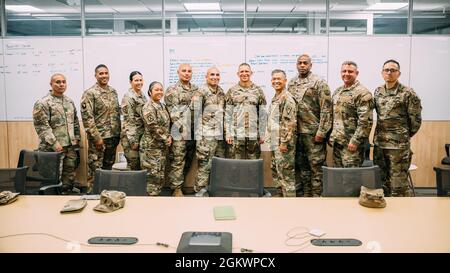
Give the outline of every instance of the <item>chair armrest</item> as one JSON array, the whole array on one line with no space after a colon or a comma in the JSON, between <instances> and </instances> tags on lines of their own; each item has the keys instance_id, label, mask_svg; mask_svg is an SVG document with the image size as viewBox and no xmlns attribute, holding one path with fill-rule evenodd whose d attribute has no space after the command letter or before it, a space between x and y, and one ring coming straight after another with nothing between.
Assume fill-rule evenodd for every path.
<instances>
[{"instance_id":1,"label":"chair armrest","mask_svg":"<svg viewBox=\"0 0 450 273\"><path fill-rule=\"evenodd\" d=\"M62 184L61 182L58 184L44 186L39 189L39 195L45 195L45 191L49 189L53 189L54 188L56 190L57 194L61 194L61 190Z\"/></svg>"},{"instance_id":2,"label":"chair armrest","mask_svg":"<svg viewBox=\"0 0 450 273\"><path fill-rule=\"evenodd\" d=\"M201 189L199 192L198 191L195 195L195 197L209 197L208 189L206 188Z\"/></svg>"},{"instance_id":3,"label":"chair armrest","mask_svg":"<svg viewBox=\"0 0 450 273\"><path fill-rule=\"evenodd\" d=\"M263 197L272 197L271 193L265 189L262 191L264 192Z\"/></svg>"}]
</instances>

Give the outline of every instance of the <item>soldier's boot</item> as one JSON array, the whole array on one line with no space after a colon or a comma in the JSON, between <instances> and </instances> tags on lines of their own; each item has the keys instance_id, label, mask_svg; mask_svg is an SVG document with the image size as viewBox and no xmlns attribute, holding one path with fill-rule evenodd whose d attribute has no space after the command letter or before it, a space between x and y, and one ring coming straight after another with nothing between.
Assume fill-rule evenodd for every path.
<instances>
[{"instance_id":1,"label":"soldier's boot","mask_svg":"<svg viewBox=\"0 0 450 273\"><path fill-rule=\"evenodd\" d=\"M172 196L177 197L182 197L184 196L181 188L177 188L173 190Z\"/></svg>"}]
</instances>

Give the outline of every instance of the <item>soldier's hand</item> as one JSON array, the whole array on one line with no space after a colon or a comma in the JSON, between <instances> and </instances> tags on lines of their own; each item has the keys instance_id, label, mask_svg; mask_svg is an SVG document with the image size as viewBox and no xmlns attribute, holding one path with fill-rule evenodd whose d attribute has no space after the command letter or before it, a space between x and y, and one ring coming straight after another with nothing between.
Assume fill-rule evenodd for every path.
<instances>
[{"instance_id":1,"label":"soldier's hand","mask_svg":"<svg viewBox=\"0 0 450 273\"><path fill-rule=\"evenodd\" d=\"M258 144L264 144L265 140L263 137L261 137L258 142L260 143Z\"/></svg>"},{"instance_id":2,"label":"soldier's hand","mask_svg":"<svg viewBox=\"0 0 450 273\"><path fill-rule=\"evenodd\" d=\"M227 144L232 145L233 143L233 139L231 138L227 138L226 140Z\"/></svg>"},{"instance_id":3,"label":"soldier's hand","mask_svg":"<svg viewBox=\"0 0 450 273\"><path fill-rule=\"evenodd\" d=\"M98 140L100 141L94 142L95 146L98 151L103 151L104 147L104 144L103 139Z\"/></svg>"},{"instance_id":4,"label":"soldier's hand","mask_svg":"<svg viewBox=\"0 0 450 273\"><path fill-rule=\"evenodd\" d=\"M348 150L353 153L354 152L357 150L357 145L355 145L351 143L349 143L348 146Z\"/></svg>"},{"instance_id":5,"label":"soldier's hand","mask_svg":"<svg viewBox=\"0 0 450 273\"><path fill-rule=\"evenodd\" d=\"M135 143L137 144L133 144L131 147L132 150L138 151L139 149L139 144Z\"/></svg>"},{"instance_id":6,"label":"soldier's hand","mask_svg":"<svg viewBox=\"0 0 450 273\"><path fill-rule=\"evenodd\" d=\"M172 137L170 135L167 140L168 147L169 146L171 146L173 141Z\"/></svg>"},{"instance_id":7,"label":"soldier's hand","mask_svg":"<svg viewBox=\"0 0 450 273\"><path fill-rule=\"evenodd\" d=\"M280 144L279 147L280 152L284 153L288 151L287 145L283 144Z\"/></svg>"},{"instance_id":8,"label":"soldier's hand","mask_svg":"<svg viewBox=\"0 0 450 273\"><path fill-rule=\"evenodd\" d=\"M55 146L55 151L58 152L62 152L63 150L63 148L58 141L57 143L56 141Z\"/></svg>"},{"instance_id":9,"label":"soldier's hand","mask_svg":"<svg viewBox=\"0 0 450 273\"><path fill-rule=\"evenodd\" d=\"M315 142L319 143L323 142L324 138L320 136L316 135L314 139Z\"/></svg>"}]
</instances>

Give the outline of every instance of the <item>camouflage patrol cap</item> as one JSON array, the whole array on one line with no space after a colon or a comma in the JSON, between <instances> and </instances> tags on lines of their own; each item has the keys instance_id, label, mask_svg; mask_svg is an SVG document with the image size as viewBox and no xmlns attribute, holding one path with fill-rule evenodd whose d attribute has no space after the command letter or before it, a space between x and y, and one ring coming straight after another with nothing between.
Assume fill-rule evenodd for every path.
<instances>
[{"instance_id":1,"label":"camouflage patrol cap","mask_svg":"<svg viewBox=\"0 0 450 273\"><path fill-rule=\"evenodd\" d=\"M4 205L9 204L17 200L20 193L14 193L10 191L3 191L1 192L0 193L0 205Z\"/></svg>"},{"instance_id":2,"label":"camouflage patrol cap","mask_svg":"<svg viewBox=\"0 0 450 273\"><path fill-rule=\"evenodd\" d=\"M366 207L373 208L382 208L386 207L386 202L384 198L384 194L383 189L372 189L362 186L361 185L361 190L359 200L359 204Z\"/></svg>"},{"instance_id":3,"label":"camouflage patrol cap","mask_svg":"<svg viewBox=\"0 0 450 273\"><path fill-rule=\"evenodd\" d=\"M123 207L124 207L126 194L124 192L118 191L112 191L104 190L101 192L100 199L100 204L98 204L95 208L94 206L94 210L102 212L111 212L119 209Z\"/></svg>"},{"instance_id":4,"label":"camouflage patrol cap","mask_svg":"<svg viewBox=\"0 0 450 273\"><path fill-rule=\"evenodd\" d=\"M87 201L84 199L77 199L75 200L69 200L60 211L60 213L75 212L79 212L87 205Z\"/></svg>"}]
</instances>

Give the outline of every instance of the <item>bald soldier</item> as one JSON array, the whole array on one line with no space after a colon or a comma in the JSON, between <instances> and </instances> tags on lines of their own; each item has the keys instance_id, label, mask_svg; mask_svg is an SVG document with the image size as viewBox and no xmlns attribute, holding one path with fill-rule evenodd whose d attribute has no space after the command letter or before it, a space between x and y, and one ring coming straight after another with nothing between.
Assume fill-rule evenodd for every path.
<instances>
[{"instance_id":1,"label":"bald soldier","mask_svg":"<svg viewBox=\"0 0 450 273\"><path fill-rule=\"evenodd\" d=\"M120 112L117 91L108 84L110 76L108 68L104 64L100 64L95 69L95 75L97 82L83 93L81 100L81 113L83 124L87 134L88 142L88 175L87 179L88 187L87 191L91 194L95 172L97 168L111 170L115 161L116 149L119 143L121 130Z\"/></svg>"},{"instance_id":2,"label":"bald soldier","mask_svg":"<svg viewBox=\"0 0 450 273\"><path fill-rule=\"evenodd\" d=\"M61 180L62 184L62 192L67 193L73 188L74 184L75 174L77 166L77 155L75 150L78 146L80 138L80 130L76 107L73 101L64 94L67 88L67 84L65 76L61 74L54 74L50 80L51 91L46 96L36 102L33 109L33 120L35 129L39 137L39 151L52 152L62 152L62 158L61 162L62 166Z\"/></svg>"},{"instance_id":3,"label":"bald soldier","mask_svg":"<svg viewBox=\"0 0 450 273\"><path fill-rule=\"evenodd\" d=\"M298 76L291 79L288 86L288 90L296 100L297 104L297 122L298 126L297 130L296 159L296 187L299 194L303 193L304 197L321 196L322 192L322 176L323 178L322 166L325 165L326 155L326 138L327 134L331 128L332 122L331 114L332 110L331 97L329 87L325 81L311 72L312 65L312 61L309 55L303 54L298 57L297 64Z\"/></svg>"},{"instance_id":4,"label":"bald soldier","mask_svg":"<svg viewBox=\"0 0 450 273\"><path fill-rule=\"evenodd\" d=\"M253 73L249 64L243 63L239 65L237 74L239 78L239 82L229 89L226 95L226 104L225 123L226 141L229 146L228 155L230 158L241 159L258 159L261 153L260 144L264 143L264 123L259 121L265 121L265 115L266 99L262 88L252 82L251 77Z\"/></svg>"},{"instance_id":5,"label":"bald soldier","mask_svg":"<svg viewBox=\"0 0 450 273\"><path fill-rule=\"evenodd\" d=\"M182 187L186 176L191 166L195 151L196 142L194 138L194 111L189 108L193 95L199 88L190 82L192 78L192 67L188 64L180 64L177 71L179 79L177 83L167 88L164 100L173 124L171 130L171 134L173 138L173 142L170 150L169 159L170 168L169 169L168 178L173 191L172 195L178 197L183 196Z\"/></svg>"},{"instance_id":6,"label":"bald soldier","mask_svg":"<svg viewBox=\"0 0 450 273\"><path fill-rule=\"evenodd\" d=\"M373 102L371 92L358 81L357 77L359 73L358 68L356 63L352 61L345 61L341 67L341 75L344 85L335 90L332 98L333 102L333 127L330 139L333 149L333 157L334 167L361 167L364 159L364 147L368 139L372 127L373 113Z\"/></svg>"},{"instance_id":7,"label":"bald soldier","mask_svg":"<svg viewBox=\"0 0 450 273\"><path fill-rule=\"evenodd\" d=\"M198 163L198 172L194 186L195 193L209 185L209 177L213 156L225 157L225 142L223 139L223 129L225 101L225 95L223 89L219 86L220 78L220 73L216 66L208 69L205 77L207 82L196 91L192 99L191 107L195 112L195 116L200 115L199 123L196 127L195 138L197 139L196 152Z\"/></svg>"},{"instance_id":8,"label":"bald soldier","mask_svg":"<svg viewBox=\"0 0 450 273\"><path fill-rule=\"evenodd\" d=\"M374 163L380 167L382 176L384 192L388 196L411 196L412 194L407 178L409 168L411 163L412 153L410 146L410 140L418 131L422 123L421 113L422 109L421 102L419 98L413 89L402 84L398 80L401 74L400 69L400 64L394 60L387 60L383 65L381 74L385 82L385 84L377 88L374 93L375 108L377 113L377 121L374 139Z\"/></svg>"}]
</instances>

